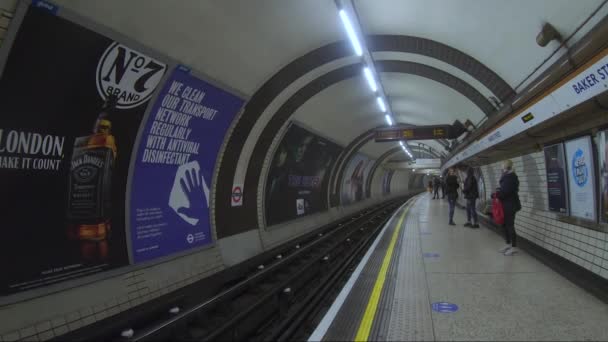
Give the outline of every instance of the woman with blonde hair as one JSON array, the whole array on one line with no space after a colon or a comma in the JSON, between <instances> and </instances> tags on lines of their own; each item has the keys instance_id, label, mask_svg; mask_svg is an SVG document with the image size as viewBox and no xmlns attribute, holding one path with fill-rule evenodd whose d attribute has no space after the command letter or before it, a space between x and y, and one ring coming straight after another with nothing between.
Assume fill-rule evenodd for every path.
<instances>
[{"instance_id":1,"label":"woman with blonde hair","mask_svg":"<svg viewBox=\"0 0 608 342\"><path fill-rule=\"evenodd\" d=\"M502 203L504 214L504 224L506 245L499 251L508 257L518 252L516 240L516 233L514 225L516 212L522 208L518 194L519 188L519 181L517 176L513 170L513 163L510 159L503 162L503 173L499 182L500 186L496 194Z\"/></svg>"}]
</instances>

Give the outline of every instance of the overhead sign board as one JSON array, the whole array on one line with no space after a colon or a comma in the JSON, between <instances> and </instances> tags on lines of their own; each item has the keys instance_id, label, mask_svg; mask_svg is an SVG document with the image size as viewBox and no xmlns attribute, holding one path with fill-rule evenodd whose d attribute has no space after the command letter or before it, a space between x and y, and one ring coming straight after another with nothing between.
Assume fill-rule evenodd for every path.
<instances>
[{"instance_id":1,"label":"overhead sign board","mask_svg":"<svg viewBox=\"0 0 608 342\"><path fill-rule=\"evenodd\" d=\"M463 130L454 128L453 126L447 125L434 125L432 126L400 127L386 129L386 128L376 130L375 141L380 142L395 141L407 139L419 140L436 139L454 139L463 133Z\"/></svg>"}]
</instances>

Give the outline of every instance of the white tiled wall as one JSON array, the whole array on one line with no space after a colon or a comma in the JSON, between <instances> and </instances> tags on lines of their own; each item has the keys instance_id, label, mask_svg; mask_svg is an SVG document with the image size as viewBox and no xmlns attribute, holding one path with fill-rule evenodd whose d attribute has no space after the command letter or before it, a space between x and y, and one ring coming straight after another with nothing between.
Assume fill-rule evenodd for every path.
<instances>
[{"instance_id":1,"label":"white tiled wall","mask_svg":"<svg viewBox=\"0 0 608 342\"><path fill-rule=\"evenodd\" d=\"M559 221L556 213L548 212L545 166L544 156L543 152L536 152L512 159L515 171L520 181L520 190L519 194L522 204L522 210L516 214L515 226L517 234L536 244L557 254L603 277L608 279L608 234L583 227ZM490 195L498 185L501 173L501 162L481 166L487 190L486 195L488 200Z\"/></svg>"},{"instance_id":2,"label":"white tiled wall","mask_svg":"<svg viewBox=\"0 0 608 342\"><path fill-rule=\"evenodd\" d=\"M46 340L114 315L204 278L224 268L218 247L212 247L199 252L156 265L70 289L9 305L0 306L0 341L9 341L20 340L29 341Z\"/></svg>"}]
</instances>

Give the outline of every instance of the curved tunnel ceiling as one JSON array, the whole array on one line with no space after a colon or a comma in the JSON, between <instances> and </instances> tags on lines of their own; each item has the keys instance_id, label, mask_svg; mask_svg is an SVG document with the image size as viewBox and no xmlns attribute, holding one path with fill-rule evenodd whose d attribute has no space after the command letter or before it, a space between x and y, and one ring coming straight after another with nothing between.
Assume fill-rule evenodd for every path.
<instances>
[{"instance_id":1,"label":"curved tunnel ceiling","mask_svg":"<svg viewBox=\"0 0 608 342\"><path fill-rule=\"evenodd\" d=\"M415 63L400 61L378 61L379 68L392 71L381 75L398 122L417 125L434 124L451 124L457 119L463 122L468 119L475 122L481 120L485 114L490 115L494 107L477 91L461 80L442 71ZM350 75L340 74L347 79L337 78L327 79L327 82L336 82L313 96L295 111L293 118L317 129L323 136L332 137L345 146L361 133L371 128L385 125L384 118L378 113L373 97L366 89L365 80L361 77L360 68L349 68ZM375 158L385 151L381 148L388 143L384 143L371 146L361 151Z\"/></svg>"},{"instance_id":2,"label":"curved tunnel ceiling","mask_svg":"<svg viewBox=\"0 0 608 342\"><path fill-rule=\"evenodd\" d=\"M247 1L186 1L177 3L158 0L111 1L95 2L56 0L59 5L69 8L168 55L251 97L226 146L218 180L218 216L229 216L230 190L242 149L255 123L271 102L295 81L321 66L352 55L332 1L295 1L273 0ZM445 123L444 118L468 118L474 122L490 112L490 108L478 100L491 94L503 101L514 95L514 88L556 49L557 42L542 49L536 45L535 38L543 22L549 21L567 38L602 1L538 0L485 1L469 0L450 1L436 0L354 0L369 49L378 61L389 59L416 62L433 67L458 78L481 95L475 100L432 78L426 79L417 74L380 73L398 121L418 124ZM255 193L261 164L273 138L292 113L306 117L300 106L309 106L307 97L313 101L314 94L333 91L326 82L318 79L304 86L285 102L261 132L255 132L256 144L247 166L245 193ZM330 137L343 142L379 124L380 113L365 102L365 94L344 96L344 106L358 107L354 115L369 115L369 124L355 128L334 130ZM319 78L343 77L334 93L344 95L348 89L354 90L353 81L347 81L345 68L331 71ZM608 10L605 5L598 15L573 36L572 44L585 34ZM245 196L245 207L255 207L255 196ZM376 156L383 151L364 146L363 151ZM359 79L359 94L364 94L366 85ZM343 116L345 107L331 112ZM553 60L560 58L564 51L556 54ZM167 18L179 19L167 24ZM329 107L332 101L322 101ZM385 145L384 152L393 146Z\"/></svg>"},{"instance_id":3,"label":"curved tunnel ceiling","mask_svg":"<svg viewBox=\"0 0 608 342\"><path fill-rule=\"evenodd\" d=\"M185 63L246 94L252 94L278 70L295 59L318 47L344 38L344 33L338 18L334 1L300 1L268 0L250 1L234 0L214 1L210 0L173 2L162 0L132 0L127 2L120 0L88 1L54 0L60 5L78 12ZM555 44L543 49L535 45L534 39L544 21L551 22L565 36L569 36L575 29L603 0L574 1L570 0L524 0L494 1L462 0L456 1L434 0L355 0L362 26L368 34L406 34L434 40L454 47L472 56L493 70L512 87L553 51ZM573 42L583 36L595 22L595 19L575 35ZM607 12L605 7L597 17L602 18Z\"/></svg>"},{"instance_id":4,"label":"curved tunnel ceiling","mask_svg":"<svg viewBox=\"0 0 608 342\"><path fill-rule=\"evenodd\" d=\"M333 2L265 0L260 2L234 1L215 1L182 2L178 5L158 0L83 2L58 0L60 4L87 16L103 19L103 23L164 52L247 94L253 94L283 66L323 44L345 38ZM413 0L355 0L362 28L369 34L368 45L375 54L393 51L431 56L468 72L483 83L501 100L513 94L511 88L551 52L552 48L541 49L535 45L534 39L542 21L553 22L563 35L571 33L602 0L591 0L575 3L569 0L503 1L488 1L464 0L447 2L440 0L425 1ZM317 53L313 64L318 65L352 53L349 48L340 50L331 42L325 53ZM311 62L299 64L300 71L306 72ZM180 18L169 25L159 25L169 18ZM581 37L591 24L576 34ZM449 45L457 49L443 49ZM141 12L142 8L146 9L144 16Z\"/></svg>"},{"instance_id":5,"label":"curved tunnel ceiling","mask_svg":"<svg viewBox=\"0 0 608 342\"><path fill-rule=\"evenodd\" d=\"M550 22L565 37L569 36L603 0L576 1L566 0L525 0L493 1L465 0L452 1L438 0L354 0L361 24L368 34L402 34L406 32L410 35L434 40L454 47L474 57L496 73L512 87L517 85L560 44L554 40L545 48L539 48L535 40L543 22ZM600 19L606 14L608 9L604 8L602 13L574 36L571 43L579 39Z\"/></svg>"}]
</instances>

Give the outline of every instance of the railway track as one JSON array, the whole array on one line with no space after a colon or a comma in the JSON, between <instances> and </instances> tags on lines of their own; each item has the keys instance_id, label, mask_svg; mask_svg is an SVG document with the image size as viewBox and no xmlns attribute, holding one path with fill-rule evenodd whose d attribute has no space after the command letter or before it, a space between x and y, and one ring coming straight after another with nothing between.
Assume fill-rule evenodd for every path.
<instances>
[{"instance_id":1,"label":"railway track","mask_svg":"<svg viewBox=\"0 0 608 342\"><path fill-rule=\"evenodd\" d=\"M162 314L136 322L132 320L118 331L92 332L89 338L130 342L160 340L185 341L231 341L248 340L259 341L272 340L285 341L305 339L313 328L312 323L337 294L343 283L376 235L399 206L413 196L408 196L387 202L367 209L339 222L322 227L315 232L273 250L274 254L270 256L262 263L251 269L246 275L226 286L216 294L197 303L167 305ZM87 337L86 329L72 336Z\"/></svg>"}]
</instances>

